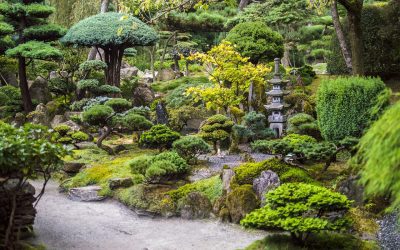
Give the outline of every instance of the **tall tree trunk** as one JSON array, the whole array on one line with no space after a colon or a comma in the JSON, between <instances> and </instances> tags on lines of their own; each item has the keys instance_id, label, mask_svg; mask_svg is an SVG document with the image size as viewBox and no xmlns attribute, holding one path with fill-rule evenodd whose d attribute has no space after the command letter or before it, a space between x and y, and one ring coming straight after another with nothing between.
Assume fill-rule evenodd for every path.
<instances>
[{"instance_id":1,"label":"tall tree trunk","mask_svg":"<svg viewBox=\"0 0 400 250\"><path fill-rule=\"evenodd\" d=\"M107 69L105 70L106 78L106 83L113 86L120 87L120 72L122 63L122 59L125 48L113 47L105 47L104 49L103 47L104 53L104 60L107 65Z\"/></svg>"},{"instance_id":2,"label":"tall tree trunk","mask_svg":"<svg viewBox=\"0 0 400 250\"><path fill-rule=\"evenodd\" d=\"M108 10L110 4L110 0L102 0L101 2L100 13L106 13ZM96 48L97 47L92 47L88 55L87 61L88 60L95 60L98 52Z\"/></svg>"},{"instance_id":3,"label":"tall tree trunk","mask_svg":"<svg viewBox=\"0 0 400 250\"><path fill-rule=\"evenodd\" d=\"M26 75L26 59L23 57L18 57L18 66L19 82L19 86L21 91L22 99L23 99L24 111L27 113L32 111L33 110L33 106L31 98L29 91L28 83Z\"/></svg>"},{"instance_id":4,"label":"tall tree trunk","mask_svg":"<svg viewBox=\"0 0 400 250\"><path fill-rule=\"evenodd\" d=\"M364 75L363 49L362 29L361 24L361 11L362 7L361 7L359 12L354 12L348 11L349 33L349 38L351 46L352 62L352 74L355 75Z\"/></svg>"},{"instance_id":5,"label":"tall tree trunk","mask_svg":"<svg viewBox=\"0 0 400 250\"><path fill-rule=\"evenodd\" d=\"M284 54L282 59L282 63L285 68L289 67L291 66L290 53L290 47L288 43L285 43L284 46Z\"/></svg>"},{"instance_id":6,"label":"tall tree trunk","mask_svg":"<svg viewBox=\"0 0 400 250\"><path fill-rule=\"evenodd\" d=\"M253 102L254 85L254 84L255 83L251 82L249 87L248 100L248 111L250 112L254 111L252 104Z\"/></svg>"},{"instance_id":7,"label":"tall tree trunk","mask_svg":"<svg viewBox=\"0 0 400 250\"><path fill-rule=\"evenodd\" d=\"M251 0L241 0L239 4L239 7L238 7L240 11L241 11L248 6Z\"/></svg>"},{"instance_id":8,"label":"tall tree trunk","mask_svg":"<svg viewBox=\"0 0 400 250\"><path fill-rule=\"evenodd\" d=\"M338 39L343 57L344 59L349 72L352 72L352 67L353 69L351 55L345 37L342 26L340 22L340 17L338 13L337 6L337 0L334 0L332 3L331 10L333 22Z\"/></svg>"}]
</instances>

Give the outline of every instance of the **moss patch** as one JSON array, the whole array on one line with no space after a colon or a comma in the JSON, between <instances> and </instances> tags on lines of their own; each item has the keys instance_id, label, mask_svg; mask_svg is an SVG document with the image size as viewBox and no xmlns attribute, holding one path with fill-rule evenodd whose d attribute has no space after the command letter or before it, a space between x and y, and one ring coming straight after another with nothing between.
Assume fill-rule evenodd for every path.
<instances>
[{"instance_id":1,"label":"moss patch","mask_svg":"<svg viewBox=\"0 0 400 250\"><path fill-rule=\"evenodd\" d=\"M176 202L185 197L190 193L193 192L199 192L203 194L213 203L216 199L222 195L222 181L220 177L219 176L215 176L210 178L201 180L193 183L187 184L178 188L178 189L168 192L167 194Z\"/></svg>"}]
</instances>

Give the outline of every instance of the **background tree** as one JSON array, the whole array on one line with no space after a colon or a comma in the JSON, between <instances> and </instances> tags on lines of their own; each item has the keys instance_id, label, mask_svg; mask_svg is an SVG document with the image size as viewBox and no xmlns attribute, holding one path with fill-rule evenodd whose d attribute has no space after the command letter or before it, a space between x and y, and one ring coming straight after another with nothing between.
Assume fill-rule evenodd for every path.
<instances>
[{"instance_id":1,"label":"background tree","mask_svg":"<svg viewBox=\"0 0 400 250\"><path fill-rule=\"evenodd\" d=\"M215 115L210 117L203 123L204 124L200 127L200 131L199 136L205 140L208 141L213 142L214 149L215 153L219 155L220 153L220 142L224 140L229 138L232 131L232 128L234 124L229 118L223 115Z\"/></svg>"},{"instance_id":2,"label":"background tree","mask_svg":"<svg viewBox=\"0 0 400 250\"><path fill-rule=\"evenodd\" d=\"M283 44L283 39L281 35L270 28L264 23L260 22L245 22L237 25L231 30L229 32L226 38L226 40L230 42L234 45L236 50L244 57L249 57L251 62L255 64L259 62L272 62L276 58L282 58L284 49Z\"/></svg>"},{"instance_id":3,"label":"background tree","mask_svg":"<svg viewBox=\"0 0 400 250\"><path fill-rule=\"evenodd\" d=\"M125 15L120 13L108 12L87 18L74 25L61 40L64 44L77 45L89 47L93 46L104 51L104 58L101 59L108 65L105 73L106 77L106 83L118 87L120 86L120 72L122 60L125 49L135 46L144 46L151 45L157 41L157 35L154 30L136 18L130 15Z\"/></svg>"},{"instance_id":4,"label":"background tree","mask_svg":"<svg viewBox=\"0 0 400 250\"><path fill-rule=\"evenodd\" d=\"M6 51L7 55L18 59L18 66L19 84L21 91L25 112L29 112L33 110L33 105L29 91L26 68L27 66L27 59L31 60L35 59L46 60L59 59L63 56L60 51L51 46L48 42L56 40L65 34L65 30L56 25L48 24L47 19L54 11L54 8L44 4L45 1L36 1L24 1L21 3L15 3L15 1L6 1L0 4L0 14L4 16L6 22L14 26L15 33L14 40L16 47L13 48Z\"/></svg>"}]
</instances>

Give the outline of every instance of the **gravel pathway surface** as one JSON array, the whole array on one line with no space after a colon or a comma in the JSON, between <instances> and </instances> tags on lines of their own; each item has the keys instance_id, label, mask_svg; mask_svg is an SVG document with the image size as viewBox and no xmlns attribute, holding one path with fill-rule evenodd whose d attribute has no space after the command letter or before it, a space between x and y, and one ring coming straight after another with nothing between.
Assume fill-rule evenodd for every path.
<instances>
[{"instance_id":1,"label":"gravel pathway surface","mask_svg":"<svg viewBox=\"0 0 400 250\"><path fill-rule=\"evenodd\" d=\"M44 244L49 250L53 249L62 250L66 249L97 250L173 250L214 250L230 250L243 248L255 241L266 236L265 232L257 231L246 231L236 225L224 224L211 220L201 220L191 221L174 218L170 219L139 217L132 211L115 201L109 200L98 202L77 202L67 199L65 195L58 192L58 184L50 182L43 197L38 206L38 212L34 229L37 236L33 242L37 244ZM39 188L39 183L32 183Z\"/></svg>"},{"instance_id":2,"label":"gravel pathway surface","mask_svg":"<svg viewBox=\"0 0 400 250\"><path fill-rule=\"evenodd\" d=\"M383 250L399 250L400 248L400 227L396 213L390 213L392 214L385 215L383 219L379 221L380 229L378 233L378 241Z\"/></svg>"}]
</instances>

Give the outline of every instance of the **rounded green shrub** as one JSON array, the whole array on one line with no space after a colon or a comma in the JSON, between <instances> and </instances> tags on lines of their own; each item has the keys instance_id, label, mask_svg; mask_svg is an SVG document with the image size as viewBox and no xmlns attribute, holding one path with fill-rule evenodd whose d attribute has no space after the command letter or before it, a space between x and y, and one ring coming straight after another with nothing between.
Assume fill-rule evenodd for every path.
<instances>
[{"instance_id":1,"label":"rounded green shrub","mask_svg":"<svg viewBox=\"0 0 400 250\"><path fill-rule=\"evenodd\" d=\"M298 168L294 168L290 169L279 176L281 182L284 183L302 182L305 183L315 183L315 182L306 171L303 170Z\"/></svg>"},{"instance_id":2,"label":"rounded green shrub","mask_svg":"<svg viewBox=\"0 0 400 250\"><path fill-rule=\"evenodd\" d=\"M130 160L129 165L133 174L140 174L144 175L145 174L147 169L150 165L152 161L153 157L153 156L146 155L142 155L135 158L131 161Z\"/></svg>"},{"instance_id":3,"label":"rounded green shrub","mask_svg":"<svg viewBox=\"0 0 400 250\"><path fill-rule=\"evenodd\" d=\"M95 93L99 95L104 95L119 94L121 93L121 89L115 86L108 85L106 84L107 85L102 85L98 87L95 89Z\"/></svg>"},{"instance_id":4,"label":"rounded green shrub","mask_svg":"<svg viewBox=\"0 0 400 250\"><path fill-rule=\"evenodd\" d=\"M98 80L94 79L85 79L87 80L82 80L78 81L77 85L77 89L80 90L86 90L92 92L96 90L99 86L100 84Z\"/></svg>"},{"instance_id":5,"label":"rounded green shrub","mask_svg":"<svg viewBox=\"0 0 400 250\"><path fill-rule=\"evenodd\" d=\"M197 158L200 154L204 154L210 152L211 150L210 146L201 138L196 136L186 136L178 140L173 143L173 149L182 157L187 161L196 163L197 162Z\"/></svg>"},{"instance_id":6,"label":"rounded green shrub","mask_svg":"<svg viewBox=\"0 0 400 250\"><path fill-rule=\"evenodd\" d=\"M175 166L175 171L178 173L184 173L188 171L188 166L185 160L177 153L173 151L166 151L168 152L164 152L157 155L152 159L151 165L156 162L161 161L168 161L174 164Z\"/></svg>"},{"instance_id":7,"label":"rounded green shrub","mask_svg":"<svg viewBox=\"0 0 400 250\"><path fill-rule=\"evenodd\" d=\"M147 119L143 116L138 114L132 113L130 113L123 117L123 122L125 127L131 129L129 130L137 131L141 131L149 129L153 126L153 123Z\"/></svg>"},{"instance_id":8,"label":"rounded green shrub","mask_svg":"<svg viewBox=\"0 0 400 250\"><path fill-rule=\"evenodd\" d=\"M114 98L105 102L105 105L111 107L114 111L119 113L123 112L127 110L132 106L131 102L125 99L121 98Z\"/></svg>"},{"instance_id":9,"label":"rounded green shrub","mask_svg":"<svg viewBox=\"0 0 400 250\"><path fill-rule=\"evenodd\" d=\"M71 132L71 127L69 127L69 126L65 124L60 124L62 125L59 125L55 127L54 126L54 131L58 133L62 136L68 135L67 134L70 130Z\"/></svg>"},{"instance_id":10,"label":"rounded green shrub","mask_svg":"<svg viewBox=\"0 0 400 250\"><path fill-rule=\"evenodd\" d=\"M79 65L79 70L82 71L99 70L103 70L107 68L107 64L104 62L100 60L87 60Z\"/></svg>"},{"instance_id":11,"label":"rounded green shrub","mask_svg":"<svg viewBox=\"0 0 400 250\"><path fill-rule=\"evenodd\" d=\"M81 131L77 131L79 132L76 132L72 134L71 133L71 138L76 141L78 142L87 141L89 140L89 135Z\"/></svg>"},{"instance_id":12,"label":"rounded green shrub","mask_svg":"<svg viewBox=\"0 0 400 250\"><path fill-rule=\"evenodd\" d=\"M153 148L157 148L161 150L167 148L171 148L172 144L175 140L179 139L180 135L179 133L172 130L167 126L162 124L157 124L159 125L155 125L148 131L143 133L140 138L139 144L148 147Z\"/></svg>"},{"instance_id":13,"label":"rounded green shrub","mask_svg":"<svg viewBox=\"0 0 400 250\"><path fill-rule=\"evenodd\" d=\"M107 124L111 116L113 115L114 111L111 107L104 105L94 105L84 112L83 111L82 118L83 116L83 121L88 123L91 125L103 125Z\"/></svg>"},{"instance_id":14,"label":"rounded green shrub","mask_svg":"<svg viewBox=\"0 0 400 250\"><path fill-rule=\"evenodd\" d=\"M229 41L234 44L236 49L245 57L249 57L253 63L257 63L261 61L266 62L272 61L276 58L281 58L283 55L284 46L283 48L283 38L279 33L274 31L270 28L263 22L245 22L237 25L229 32L226 38Z\"/></svg>"}]
</instances>

